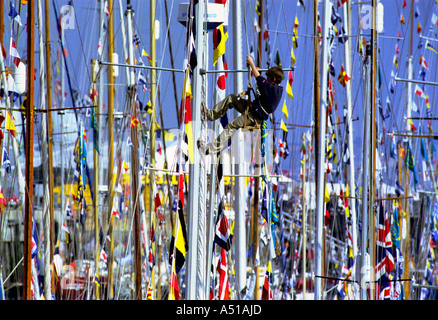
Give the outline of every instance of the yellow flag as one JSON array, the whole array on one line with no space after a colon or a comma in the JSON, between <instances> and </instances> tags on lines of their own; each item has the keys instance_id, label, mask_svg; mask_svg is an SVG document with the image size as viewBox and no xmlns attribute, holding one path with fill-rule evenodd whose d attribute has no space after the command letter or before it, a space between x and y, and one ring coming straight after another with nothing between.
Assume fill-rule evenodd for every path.
<instances>
[{"instance_id":1,"label":"yellow flag","mask_svg":"<svg viewBox=\"0 0 438 320\"><path fill-rule=\"evenodd\" d=\"M228 32L225 33L224 30L223 24L220 25L220 26L216 28L213 32L213 67L217 62L217 61L225 52L225 43L228 37Z\"/></svg>"},{"instance_id":2,"label":"yellow flag","mask_svg":"<svg viewBox=\"0 0 438 320\"><path fill-rule=\"evenodd\" d=\"M143 48L142 50L142 56L146 56L148 59L150 65L152 65L152 61L150 56L148 54Z\"/></svg>"},{"instance_id":3,"label":"yellow flag","mask_svg":"<svg viewBox=\"0 0 438 320\"><path fill-rule=\"evenodd\" d=\"M291 48L291 63L292 67L294 64L295 66L296 60L293 48Z\"/></svg>"},{"instance_id":4,"label":"yellow flag","mask_svg":"<svg viewBox=\"0 0 438 320\"><path fill-rule=\"evenodd\" d=\"M346 187L346 189L345 196L347 201L344 202L348 205L345 205L345 211L347 218L350 218L350 211L348 203L348 199L350 195L350 189L348 184Z\"/></svg>"},{"instance_id":5,"label":"yellow flag","mask_svg":"<svg viewBox=\"0 0 438 320\"><path fill-rule=\"evenodd\" d=\"M127 162L123 160L123 168L125 171L126 173L129 169L129 167L127 163L125 163Z\"/></svg>"},{"instance_id":6,"label":"yellow flag","mask_svg":"<svg viewBox=\"0 0 438 320\"><path fill-rule=\"evenodd\" d=\"M164 141L173 141L175 138L176 137L175 134L172 133L166 130L165 131L164 129L163 134Z\"/></svg>"},{"instance_id":7,"label":"yellow flag","mask_svg":"<svg viewBox=\"0 0 438 320\"><path fill-rule=\"evenodd\" d=\"M324 202L328 203L330 200L330 195L328 191L327 187L325 187L325 191Z\"/></svg>"},{"instance_id":8,"label":"yellow flag","mask_svg":"<svg viewBox=\"0 0 438 320\"><path fill-rule=\"evenodd\" d=\"M282 112L283 112L286 120L288 117L288 112L286 102L285 100L282 108Z\"/></svg>"},{"instance_id":9,"label":"yellow flag","mask_svg":"<svg viewBox=\"0 0 438 320\"><path fill-rule=\"evenodd\" d=\"M281 129L286 132L288 132L288 130L284 122L283 121L282 119L281 121Z\"/></svg>"},{"instance_id":10,"label":"yellow flag","mask_svg":"<svg viewBox=\"0 0 438 320\"><path fill-rule=\"evenodd\" d=\"M287 83L286 91L289 98L293 99L293 94L291 85L289 81Z\"/></svg>"},{"instance_id":11,"label":"yellow flag","mask_svg":"<svg viewBox=\"0 0 438 320\"><path fill-rule=\"evenodd\" d=\"M16 128L14 124L13 120L9 112L7 112L6 117L6 121L5 128L11 133L13 137L16 137Z\"/></svg>"}]
</instances>

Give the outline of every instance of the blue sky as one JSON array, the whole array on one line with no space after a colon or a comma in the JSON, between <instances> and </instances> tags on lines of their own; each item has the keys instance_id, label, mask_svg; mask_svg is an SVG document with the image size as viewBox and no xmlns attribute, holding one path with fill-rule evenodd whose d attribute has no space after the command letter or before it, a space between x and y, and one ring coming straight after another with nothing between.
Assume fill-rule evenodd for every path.
<instances>
[{"instance_id":1,"label":"blue sky","mask_svg":"<svg viewBox=\"0 0 438 320\"><path fill-rule=\"evenodd\" d=\"M299 47L295 49L296 63L293 87L294 99L290 99L284 94L290 117L284 122L302 125L310 125L312 114L313 48L312 27L313 19L311 1L306 1L306 9L297 6L297 0L271 0L266 2L268 7L268 16L265 20L268 24L272 61L278 48L283 66L289 68L290 50L292 45L291 34L295 15L299 20ZM387 89L392 69L400 78L405 78L405 67L409 43L409 20L410 0L407 8L402 8L403 0L384 0L384 31L379 39L379 63L383 80L380 95L384 111L386 108L386 101L389 96L392 111L391 116L385 120L386 131L402 131L406 89L405 83L397 83L395 94L389 94ZM96 59L99 28L98 2L81 0L72 1L75 11L75 28L65 30L65 46L67 50L67 61L74 89L86 95L90 85L91 74L90 59ZM357 5L353 5L352 58L354 71L352 75L354 104L353 117L360 120L354 122L355 153L358 163L362 153L363 119L363 100L361 66L356 47L359 15ZM426 77L427 81L436 81L436 74L432 72L437 62L437 55L429 50L417 49L419 38L416 31L417 23L421 23L424 36L433 37L433 33L429 32L431 14L436 8L435 1L415 1L421 15L414 20L413 60L416 78L420 67L418 63L420 54L425 57L430 67ZM177 119L172 79L170 72L159 72L160 96L164 119L164 128L177 128ZM185 38L185 28L176 19L178 4L186 1L176 1L168 0L171 39L176 69L183 69ZM141 42L137 50L138 54L142 47L150 54L149 0L131 0L135 11L134 24L134 31L139 35ZM157 18L160 22L160 36L157 42L157 65L171 68L167 35L164 1L157 1ZM288 141L291 154L283 165L283 169L292 169L296 174L300 156L298 150L301 145L301 134L305 129L298 127L289 130ZM345 92L336 79L344 60L342 44L338 44L333 58L336 74L334 81L338 111L342 120L342 111ZM256 35L253 28L255 1L244 1L248 34L243 35L244 42L248 41L249 45L256 46ZM119 76L116 80L116 109L122 111L126 102L126 95L124 70L119 68ZM119 13L119 1L115 0L115 48L119 56L119 62L124 62ZM52 59L55 59L59 46L52 5L51 4L52 24L51 32L52 44ZM229 68L233 69L234 64L231 45L233 36L231 16L226 56ZM24 59L26 55L24 27L19 31L18 49ZM425 88L430 97L432 112L436 114L436 93L433 85ZM183 75L176 72L176 92L178 105L181 96ZM212 103L214 78L209 78L208 98L210 106ZM399 45L399 69L393 63L396 43ZM144 104L149 100L149 91L142 91L140 86L139 95ZM72 128L64 131L75 131L74 119L70 113L70 117L65 115L66 121ZM423 116L425 111L425 102L417 99L417 104ZM280 106L275 114L275 120L279 121L283 117ZM227 88L232 88L234 76L230 74L227 80ZM70 93L68 91L65 106L71 106ZM59 116L54 116L55 128L59 129ZM7 28L4 39L10 39L10 24ZM56 1L58 9L63 5L69 1ZM400 23L400 14L404 15L406 26ZM21 12L22 21L26 22L26 12ZM101 95L106 105L106 88ZM210 53L208 69L213 69ZM243 43L243 58L246 54L246 43ZM395 38L400 31L402 38L398 42ZM209 43L209 52L212 53L211 37ZM365 37L369 41L368 32L364 30ZM414 150L419 151L419 147L414 143ZM56 67L51 74L56 77ZM105 47L103 59L107 59ZM101 137L106 140L106 131ZM264 55L264 68L267 60ZM10 21L5 12L6 21ZM233 89L226 89L230 94ZM337 146L340 153L341 144ZM126 3L122 1L124 8Z\"/></svg>"}]
</instances>

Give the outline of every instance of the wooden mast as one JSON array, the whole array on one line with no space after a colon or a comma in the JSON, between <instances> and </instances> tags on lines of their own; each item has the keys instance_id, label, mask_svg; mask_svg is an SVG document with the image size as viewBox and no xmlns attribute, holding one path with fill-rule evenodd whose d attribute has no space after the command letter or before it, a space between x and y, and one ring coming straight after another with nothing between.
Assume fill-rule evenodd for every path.
<instances>
[{"instance_id":1,"label":"wooden mast","mask_svg":"<svg viewBox=\"0 0 438 320\"><path fill-rule=\"evenodd\" d=\"M306 163L305 154L303 154L302 169L302 267L303 291L303 300L306 300L306 267L307 263L306 259L307 254L306 253L307 237L306 233L307 231L306 225L307 219L306 196L305 198L306 192ZM304 146L305 144L305 133L302 133L302 140Z\"/></svg>"},{"instance_id":2,"label":"wooden mast","mask_svg":"<svg viewBox=\"0 0 438 320\"><path fill-rule=\"evenodd\" d=\"M95 273L97 274L98 267L99 261L99 201L99 153L95 145L93 148L93 159L94 171L93 178L94 200L93 204L94 218L94 231L95 253ZM92 92L97 91L96 90L96 71L97 63L95 59L91 59L92 77ZM100 286L95 282L95 299L98 300L100 299ZM93 101L93 105L97 106L97 101L96 94L92 93ZM94 120L98 129L99 125L98 116L95 112ZM96 143L96 137L92 137L94 138L94 143ZM93 135L97 134L93 130Z\"/></svg>"},{"instance_id":3,"label":"wooden mast","mask_svg":"<svg viewBox=\"0 0 438 320\"><path fill-rule=\"evenodd\" d=\"M27 65L27 79L26 120L26 135L27 139L26 144L25 165L25 179L26 183L25 196L25 208L24 231L24 267L23 290L23 300L31 300L31 281L32 277L31 273L32 257L32 244L33 210L33 155L34 133L34 113L33 109L34 103L34 69L35 63L33 55L35 51L35 40L34 33L35 23L34 0L29 0L27 9L27 24L28 28L27 45L28 58Z\"/></svg>"},{"instance_id":4,"label":"wooden mast","mask_svg":"<svg viewBox=\"0 0 438 320\"><path fill-rule=\"evenodd\" d=\"M322 37L321 68L322 72L316 72L321 70L315 66L315 79L320 78L319 83L315 82L316 87L321 87L319 93L315 87L315 112L319 112L319 118L315 120L315 126L317 134L315 138L319 142L315 142L316 157L315 162L316 180L315 178L316 196L315 227L316 228L315 237L315 274L320 277L315 277L314 284L314 288L315 300L324 299L323 286L321 278L324 272L324 256L323 252L324 248L323 243L324 241L323 224L325 205L324 201L325 183L325 169L324 165L325 161L326 118L327 98L327 89L328 47L327 41L328 33L328 25L330 18L330 3L324 0L322 14ZM316 32L315 43L315 47L319 46L317 24L314 27ZM315 64L319 63L318 57L315 53ZM315 11L317 7L317 0L314 3ZM317 23L317 17L314 17L314 18Z\"/></svg>"},{"instance_id":5,"label":"wooden mast","mask_svg":"<svg viewBox=\"0 0 438 320\"><path fill-rule=\"evenodd\" d=\"M47 112L48 134L48 158L49 172L48 181L49 189L50 209L50 261L53 261L54 256L55 238L55 225L53 193L54 186L53 165L53 140L52 136L53 132L53 123L52 116L51 112ZM52 105L51 78L51 53L50 30L49 0L45 0L45 23L46 41L45 45L46 53L46 88L47 110L51 109ZM54 293L55 287L54 279L54 275L52 271L52 293Z\"/></svg>"},{"instance_id":6,"label":"wooden mast","mask_svg":"<svg viewBox=\"0 0 438 320\"><path fill-rule=\"evenodd\" d=\"M406 227L406 237L404 249L404 264L403 269L404 275L404 279L408 279L410 271L409 263L410 259L410 213L408 201L406 195L409 195L409 184L410 176L408 168L405 165L405 199L404 204ZM408 73L408 79L413 79L413 57L412 53L413 47L413 28L414 6L414 0L411 0L410 21L410 31L409 54L407 71ZM411 97L412 89L412 83L407 81L407 117L410 118L411 117L412 95ZM406 281L404 288L404 295L406 300L410 299L409 298L410 290L410 281ZM408 144L412 140L408 138ZM409 127L409 124L406 125Z\"/></svg>"},{"instance_id":7,"label":"wooden mast","mask_svg":"<svg viewBox=\"0 0 438 320\"><path fill-rule=\"evenodd\" d=\"M114 160L113 156L114 152L114 120L113 116L114 110L114 104L115 90L113 85L114 83L113 65L108 65L107 73L108 83L108 127L108 165L107 169L108 177L108 191L109 199L108 208L108 213L110 221L109 229L111 241L109 260L109 275L108 282L109 286L108 289L109 298L113 298L114 294L113 290L114 284L113 266L114 234L113 226L114 226L112 213L114 189L114 178L113 176ZM114 41L114 37L113 0L108 0L108 9L110 13L109 17L107 30L108 34L108 58L111 64L113 63Z\"/></svg>"},{"instance_id":8,"label":"wooden mast","mask_svg":"<svg viewBox=\"0 0 438 320\"><path fill-rule=\"evenodd\" d=\"M371 100L370 103L371 111L370 109L371 117L371 152L372 166L370 175L371 183L371 187L369 195L371 230L370 234L372 237L372 250L371 255L373 268L371 274L371 279L372 283L375 283L376 244L376 208L375 204L376 180L375 172L376 172L376 129L377 124L376 115L376 82L377 60L377 49L378 51L376 20L377 20L376 9L376 1L372 0L372 16L371 39L370 43L371 47L371 61L370 86L371 91L370 96ZM375 286L371 286L371 300L376 299L378 293Z\"/></svg>"},{"instance_id":9,"label":"wooden mast","mask_svg":"<svg viewBox=\"0 0 438 320\"><path fill-rule=\"evenodd\" d=\"M315 150L319 150L319 135L320 125L319 127L320 119L320 98L319 69L319 47L318 18L318 0L313 0L313 14L314 22L313 20L314 36L314 95L313 99L314 107L314 138ZM318 174L317 172L318 168L315 163L315 183L317 180ZM315 278L314 281L317 282L319 278ZM303 286L305 281L303 277ZM303 288L303 292L305 292L304 287Z\"/></svg>"},{"instance_id":10,"label":"wooden mast","mask_svg":"<svg viewBox=\"0 0 438 320\"><path fill-rule=\"evenodd\" d=\"M151 89L150 93L152 108L151 120L150 135L150 148L151 164L152 168L155 168L155 154L156 146L155 142L156 136L156 116L157 94L156 73L157 75L156 69L151 69ZM152 67L156 67L156 51L155 28L156 5L155 0L150 0L150 41L151 59L150 63ZM149 205L151 221L155 221L156 225L154 227L156 232L159 232L158 221L155 216L153 201L155 196L154 192L155 180L155 171L151 170L149 173L150 180L149 195ZM160 265L160 257L156 256L159 250L157 250L157 244L159 241L158 235L155 242L151 243L153 253L156 257L156 261L158 261L158 269ZM155 268L153 268L151 277L153 286L155 283Z\"/></svg>"}]
</instances>

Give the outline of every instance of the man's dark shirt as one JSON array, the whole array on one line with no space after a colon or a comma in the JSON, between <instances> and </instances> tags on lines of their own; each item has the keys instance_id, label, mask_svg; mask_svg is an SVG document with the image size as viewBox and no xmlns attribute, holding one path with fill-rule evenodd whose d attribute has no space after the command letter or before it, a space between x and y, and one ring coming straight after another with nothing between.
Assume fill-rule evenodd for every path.
<instances>
[{"instance_id":1,"label":"man's dark shirt","mask_svg":"<svg viewBox=\"0 0 438 320\"><path fill-rule=\"evenodd\" d=\"M280 102L283 92L283 87L271 83L267 81L264 77L260 75L256 78L257 86L257 90L256 95L259 97L253 101L252 105L253 109L252 112L258 119L263 120L267 120L270 114L274 112L278 106ZM262 105L260 107L259 101Z\"/></svg>"}]
</instances>

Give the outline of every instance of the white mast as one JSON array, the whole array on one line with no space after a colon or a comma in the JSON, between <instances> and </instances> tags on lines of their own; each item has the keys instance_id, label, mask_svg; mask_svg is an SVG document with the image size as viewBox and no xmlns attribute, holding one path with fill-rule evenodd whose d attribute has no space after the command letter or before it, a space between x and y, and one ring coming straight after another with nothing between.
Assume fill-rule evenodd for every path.
<instances>
[{"instance_id":1,"label":"white mast","mask_svg":"<svg viewBox=\"0 0 438 320\"><path fill-rule=\"evenodd\" d=\"M327 87L328 49L328 25L330 21L330 7L331 3L328 1L324 1L323 3L322 26L322 51L321 55L322 59L322 65L320 75L321 79L320 84L321 88L320 95L320 123L315 125L319 126L318 148L316 151L316 167L317 171L316 190L316 220L315 259L315 275L321 276L323 271L323 229L324 207L324 195L325 187L324 183L325 167L325 152L326 130ZM315 287L314 285L315 300L319 300L323 299L322 282L320 277L315 277Z\"/></svg>"},{"instance_id":2,"label":"white mast","mask_svg":"<svg viewBox=\"0 0 438 320\"><path fill-rule=\"evenodd\" d=\"M245 217L245 185L243 177L235 177L235 199L234 203L235 221L235 235L234 239L235 253L235 269L236 271L235 288L238 297L240 292L244 287L246 283L246 240ZM233 61L236 69L242 69L242 28L241 17L242 13L241 6L241 1L233 1ZM242 131L238 130L235 135L232 153L235 166L236 175L244 174L244 148L240 147L244 145L244 136ZM243 74L239 72L234 74L234 93L243 92ZM238 112L234 111L236 117Z\"/></svg>"},{"instance_id":3,"label":"white mast","mask_svg":"<svg viewBox=\"0 0 438 320\"><path fill-rule=\"evenodd\" d=\"M349 208L352 220L353 253L355 258L357 254L357 222L355 200L354 196L355 185L355 171L354 148L353 138L352 113L352 82L348 81L346 84L346 93L347 115L346 119L348 131L348 141L349 160L350 162L348 170L348 183L350 191L350 195L353 195L349 200ZM344 42L345 70L348 76L352 77L351 47L351 39ZM351 26L351 2L346 2L343 7L344 21L345 33L350 36ZM355 273L353 268L353 279L355 279Z\"/></svg>"},{"instance_id":4,"label":"white mast","mask_svg":"<svg viewBox=\"0 0 438 320\"><path fill-rule=\"evenodd\" d=\"M197 51L198 61L197 67L193 71L193 99L192 116L193 146L194 158L193 163L189 164L188 209L188 241L187 268L186 299L191 300L199 300L204 298L204 290L197 290L197 279L198 269L203 270L204 266L200 265L202 257L198 255L198 240L200 233L206 231L200 228L200 213L206 210L199 207L200 197L199 187L200 177L200 172L199 167L201 159L198 148L196 147L196 142L201 132L201 113L200 115L201 105L202 77L200 73L200 69L205 69L203 57L204 45L203 41L204 25L203 20L204 16L205 0L199 0L197 6L195 6L196 14L196 33L195 46Z\"/></svg>"}]
</instances>

